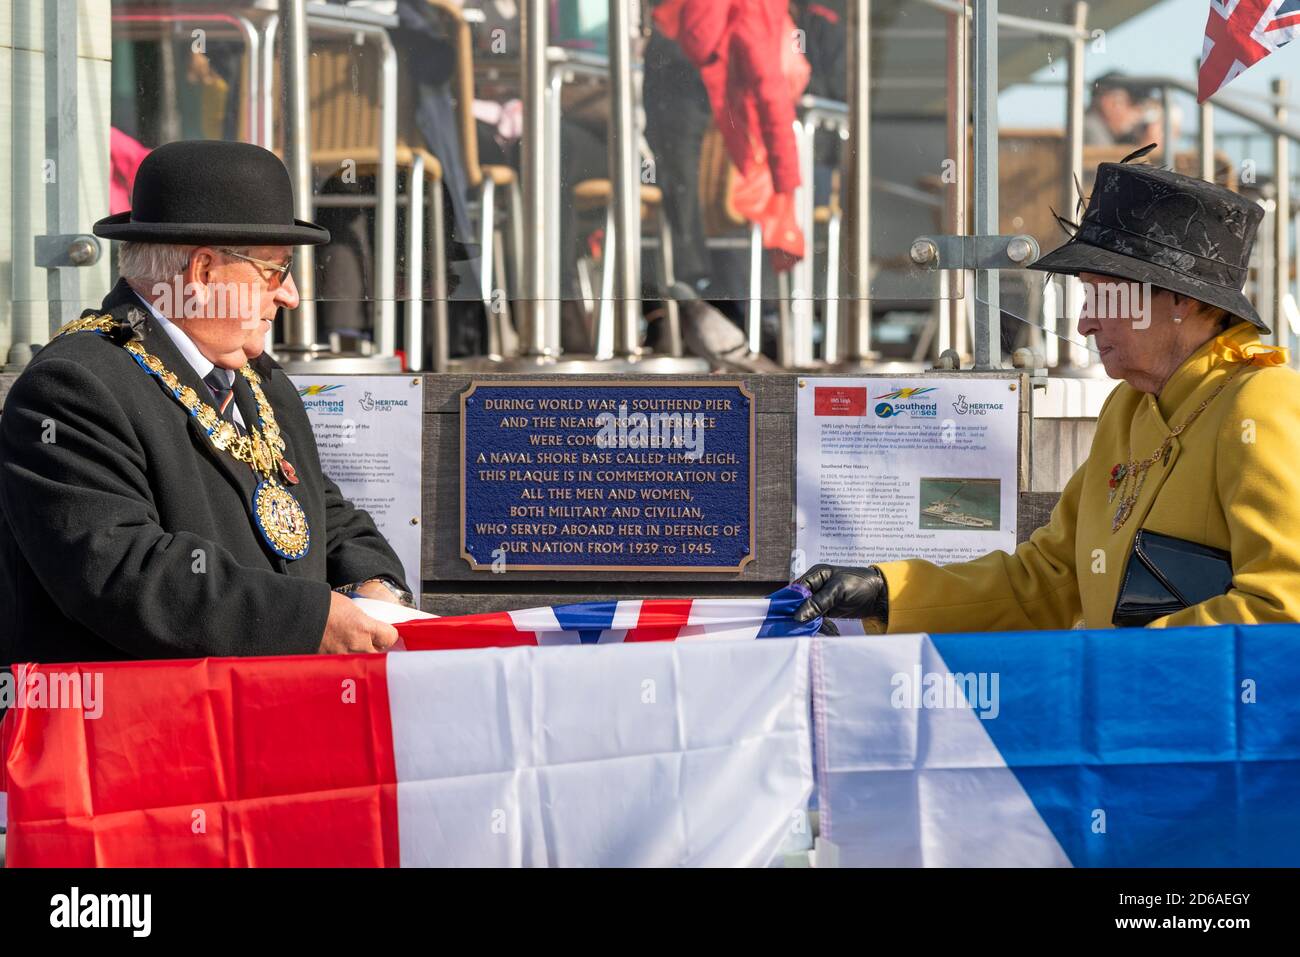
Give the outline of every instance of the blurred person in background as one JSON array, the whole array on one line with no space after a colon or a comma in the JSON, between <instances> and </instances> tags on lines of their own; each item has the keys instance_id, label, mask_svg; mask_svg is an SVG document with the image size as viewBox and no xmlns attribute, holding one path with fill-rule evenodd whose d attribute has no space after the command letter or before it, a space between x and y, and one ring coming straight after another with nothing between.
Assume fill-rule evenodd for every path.
<instances>
[{"instance_id":1,"label":"blurred person in background","mask_svg":"<svg viewBox=\"0 0 1300 957\"><path fill-rule=\"evenodd\" d=\"M713 266L705 240L699 197L699 157L704 136L712 125L718 129L736 171L730 186L729 205L762 228L763 244L776 271L787 271L804 256L804 237L795 216L794 194L801 181L793 128L796 101L807 86L810 71L785 0L662 0L653 11L654 30L645 53L645 103L648 141L655 155L657 180L664 190L666 209L673 232L678 287L670 293L683 300L683 335L692 352L725 361L741 361L747 349L742 331L699 301L714 288Z\"/></svg>"},{"instance_id":2,"label":"blurred person in background","mask_svg":"<svg viewBox=\"0 0 1300 957\"><path fill-rule=\"evenodd\" d=\"M1100 77L1093 83L1092 96L1084 117L1084 143L1090 146L1108 146L1134 144L1151 140L1138 140L1148 129L1150 104L1155 98L1155 92L1147 87L1139 87L1121 73L1111 72Z\"/></svg>"}]
</instances>

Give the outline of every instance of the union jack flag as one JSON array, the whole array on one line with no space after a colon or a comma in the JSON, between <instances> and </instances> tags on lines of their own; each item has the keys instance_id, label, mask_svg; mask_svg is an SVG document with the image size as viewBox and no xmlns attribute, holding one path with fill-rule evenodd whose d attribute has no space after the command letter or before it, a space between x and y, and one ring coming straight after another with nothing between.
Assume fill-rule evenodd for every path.
<instances>
[{"instance_id":1,"label":"union jack flag","mask_svg":"<svg viewBox=\"0 0 1300 957\"><path fill-rule=\"evenodd\" d=\"M1300 36L1300 0L1211 0L1198 80L1198 102L1203 102L1258 61Z\"/></svg>"},{"instance_id":2,"label":"union jack flag","mask_svg":"<svg viewBox=\"0 0 1300 957\"><path fill-rule=\"evenodd\" d=\"M794 612L810 593L803 585L790 585L765 598L715 599L654 599L610 601L443 618L424 618L396 623L401 640L395 650L437 650L538 645L599 644L700 639L752 639L816 634L822 622L819 618L800 624L793 621Z\"/></svg>"}]
</instances>

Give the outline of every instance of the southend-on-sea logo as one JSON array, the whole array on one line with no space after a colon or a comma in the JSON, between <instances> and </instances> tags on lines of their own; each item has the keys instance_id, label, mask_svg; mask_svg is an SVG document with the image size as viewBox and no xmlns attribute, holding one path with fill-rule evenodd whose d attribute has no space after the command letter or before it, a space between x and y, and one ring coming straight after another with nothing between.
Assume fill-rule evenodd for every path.
<instances>
[{"instance_id":1,"label":"southend-on-sea logo","mask_svg":"<svg viewBox=\"0 0 1300 957\"><path fill-rule=\"evenodd\" d=\"M303 400L304 408L311 412L323 415L344 415L344 400L341 396L337 397L326 397L328 393L333 393L344 388L343 384L316 384L303 387L298 389L298 393Z\"/></svg>"},{"instance_id":2,"label":"southend-on-sea logo","mask_svg":"<svg viewBox=\"0 0 1300 957\"><path fill-rule=\"evenodd\" d=\"M900 389L875 397L877 401L874 407L874 414L881 419L906 414L918 417L937 417L937 398L916 401L917 397L935 391L936 386L922 388L910 387Z\"/></svg>"}]
</instances>

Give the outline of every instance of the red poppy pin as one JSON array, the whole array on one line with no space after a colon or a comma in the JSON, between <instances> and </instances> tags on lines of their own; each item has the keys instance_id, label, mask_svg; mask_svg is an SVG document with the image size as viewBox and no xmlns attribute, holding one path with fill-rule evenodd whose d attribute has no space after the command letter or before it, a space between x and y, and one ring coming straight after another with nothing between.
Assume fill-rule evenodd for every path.
<instances>
[{"instance_id":1,"label":"red poppy pin","mask_svg":"<svg viewBox=\"0 0 1300 957\"><path fill-rule=\"evenodd\" d=\"M287 482L293 485L299 484L299 479L294 468L287 459L281 458L279 465L281 471Z\"/></svg>"}]
</instances>

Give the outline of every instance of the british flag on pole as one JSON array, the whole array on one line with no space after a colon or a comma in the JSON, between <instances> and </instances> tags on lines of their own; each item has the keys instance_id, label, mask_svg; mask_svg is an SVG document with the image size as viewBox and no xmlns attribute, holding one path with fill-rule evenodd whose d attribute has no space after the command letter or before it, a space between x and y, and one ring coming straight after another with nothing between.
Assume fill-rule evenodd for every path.
<instances>
[{"instance_id":1,"label":"british flag on pole","mask_svg":"<svg viewBox=\"0 0 1300 957\"><path fill-rule=\"evenodd\" d=\"M1300 0L1210 0L1210 10L1207 22L1198 82L1198 102L1203 102L1255 63L1300 36Z\"/></svg>"}]
</instances>

